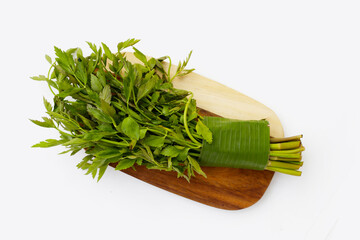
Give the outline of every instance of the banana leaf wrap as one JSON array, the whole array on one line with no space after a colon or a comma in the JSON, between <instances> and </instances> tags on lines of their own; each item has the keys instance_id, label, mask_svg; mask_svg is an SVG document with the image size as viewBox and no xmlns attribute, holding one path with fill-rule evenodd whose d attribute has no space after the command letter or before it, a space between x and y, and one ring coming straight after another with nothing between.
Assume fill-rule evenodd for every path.
<instances>
[{"instance_id":1,"label":"banana leaf wrap","mask_svg":"<svg viewBox=\"0 0 360 240\"><path fill-rule=\"evenodd\" d=\"M258 170L264 170L268 163L270 148L270 132L268 120L252 120L246 121L214 117L204 117L203 123L209 128L213 135L213 142L210 144L203 140L203 146L199 157L201 166L222 167L240 168Z\"/></svg>"}]
</instances>

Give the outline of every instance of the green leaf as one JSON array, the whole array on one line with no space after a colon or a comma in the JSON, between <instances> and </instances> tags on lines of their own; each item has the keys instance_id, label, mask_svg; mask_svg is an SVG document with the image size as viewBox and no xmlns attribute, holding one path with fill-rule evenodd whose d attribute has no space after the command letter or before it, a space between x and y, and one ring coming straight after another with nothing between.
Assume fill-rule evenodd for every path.
<instances>
[{"instance_id":1,"label":"green leaf","mask_svg":"<svg viewBox=\"0 0 360 240\"><path fill-rule=\"evenodd\" d=\"M30 77L30 78L37 81L45 81L49 80L45 77L47 76L41 75L37 76Z\"/></svg>"},{"instance_id":2,"label":"green leaf","mask_svg":"<svg viewBox=\"0 0 360 240\"><path fill-rule=\"evenodd\" d=\"M184 71L183 69L181 73L177 75L178 77L186 75L194 71L196 69L185 69Z\"/></svg>"},{"instance_id":3,"label":"green leaf","mask_svg":"<svg viewBox=\"0 0 360 240\"><path fill-rule=\"evenodd\" d=\"M143 159L139 158L137 159L136 160L136 164L138 165L142 165L142 163Z\"/></svg>"},{"instance_id":4,"label":"green leaf","mask_svg":"<svg viewBox=\"0 0 360 240\"><path fill-rule=\"evenodd\" d=\"M59 155L67 153L72 151L72 149L67 149L69 150L66 150L62 152L59 153Z\"/></svg>"},{"instance_id":5,"label":"green leaf","mask_svg":"<svg viewBox=\"0 0 360 240\"><path fill-rule=\"evenodd\" d=\"M89 142L85 140L80 138L72 138L72 139L62 144L65 146L74 145L79 145Z\"/></svg>"},{"instance_id":6,"label":"green leaf","mask_svg":"<svg viewBox=\"0 0 360 240\"><path fill-rule=\"evenodd\" d=\"M130 117L125 118L122 123L121 125L121 129L123 133L132 139L137 140L141 139L140 138L140 129L138 124L133 118L129 116Z\"/></svg>"},{"instance_id":7,"label":"green leaf","mask_svg":"<svg viewBox=\"0 0 360 240\"><path fill-rule=\"evenodd\" d=\"M61 67L67 72L70 73L74 73L75 66L74 61L70 53L67 53L56 47L54 47L56 56L57 56L56 60Z\"/></svg>"},{"instance_id":8,"label":"green leaf","mask_svg":"<svg viewBox=\"0 0 360 240\"><path fill-rule=\"evenodd\" d=\"M134 84L136 77L137 71L136 73L136 68L135 68L131 65L129 65L128 70L127 76L124 79L124 83L123 81L124 87L124 94L126 99L126 103L128 104L132 93L133 91Z\"/></svg>"},{"instance_id":9,"label":"green leaf","mask_svg":"<svg viewBox=\"0 0 360 240\"><path fill-rule=\"evenodd\" d=\"M84 64L82 61L79 61L76 68L75 74L80 81L86 86L87 84L87 75Z\"/></svg>"},{"instance_id":10,"label":"green leaf","mask_svg":"<svg viewBox=\"0 0 360 240\"><path fill-rule=\"evenodd\" d=\"M102 70L98 70L100 71L97 71L96 75L98 79L102 85L104 87L106 84L106 79L103 71Z\"/></svg>"},{"instance_id":11,"label":"green leaf","mask_svg":"<svg viewBox=\"0 0 360 240\"><path fill-rule=\"evenodd\" d=\"M46 55L45 54L45 59L51 64L52 64L52 60L50 56Z\"/></svg>"},{"instance_id":12,"label":"green leaf","mask_svg":"<svg viewBox=\"0 0 360 240\"><path fill-rule=\"evenodd\" d=\"M137 101L138 101L142 98L147 96L154 88L156 83L156 78L152 77L154 78L149 79L146 83L141 85L138 90L137 97Z\"/></svg>"},{"instance_id":13,"label":"green leaf","mask_svg":"<svg viewBox=\"0 0 360 240\"><path fill-rule=\"evenodd\" d=\"M161 147L163 146L165 141L165 137L155 136L156 135L151 135L147 137L144 140L144 144L145 144L151 147Z\"/></svg>"},{"instance_id":14,"label":"green leaf","mask_svg":"<svg viewBox=\"0 0 360 240\"><path fill-rule=\"evenodd\" d=\"M93 156L91 155L87 155L87 157L86 155L78 165L77 163L77 167L83 169L83 170L87 169L88 165L89 166L88 162L93 159Z\"/></svg>"},{"instance_id":15,"label":"green leaf","mask_svg":"<svg viewBox=\"0 0 360 240\"><path fill-rule=\"evenodd\" d=\"M172 84L168 82L164 83L160 86L160 88L158 89L163 90L169 90L172 86Z\"/></svg>"},{"instance_id":16,"label":"green leaf","mask_svg":"<svg viewBox=\"0 0 360 240\"><path fill-rule=\"evenodd\" d=\"M62 80L58 80L58 87L60 91L68 90L69 89L73 88L73 85L69 82L71 81L67 81L65 80L64 82L63 78ZM62 76L59 76L61 79L63 75L60 75Z\"/></svg>"},{"instance_id":17,"label":"green leaf","mask_svg":"<svg viewBox=\"0 0 360 240\"><path fill-rule=\"evenodd\" d=\"M136 156L139 157L148 162L157 165L155 166L159 166L159 163L155 160L151 150L149 146L145 145L144 146L143 144L144 148L140 148L140 151L136 153Z\"/></svg>"},{"instance_id":18,"label":"green leaf","mask_svg":"<svg viewBox=\"0 0 360 240\"><path fill-rule=\"evenodd\" d=\"M148 65L147 59L146 56L137 49L134 47L133 48L135 52L134 51L134 56L137 58L146 65Z\"/></svg>"},{"instance_id":19,"label":"green leaf","mask_svg":"<svg viewBox=\"0 0 360 240\"><path fill-rule=\"evenodd\" d=\"M201 135L210 145L212 142L212 133L207 126L203 124L203 123L199 118L196 125L196 130L199 135Z\"/></svg>"},{"instance_id":20,"label":"green leaf","mask_svg":"<svg viewBox=\"0 0 360 240\"><path fill-rule=\"evenodd\" d=\"M172 117L169 118L169 120L172 124L177 125L179 120L179 118L174 114L170 116Z\"/></svg>"},{"instance_id":21,"label":"green leaf","mask_svg":"<svg viewBox=\"0 0 360 240\"><path fill-rule=\"evenodd\" d=\"M71 48L67 50L66 49L66 53L68 54L68 56L72 55L76 52L77 48Z\"/></svg>"},{"instance_id":22,"label":"green leaf","mask_svg":"<svg viewBox=\"0 0 360 240\"><path fill-rule=\"evenodd\" d=\"M75 154L81 150L83 149L80 147L78 147L78 148L72 151L70 155L71 156L75 155ZM72 148L75 148L73 145Z\"/></svg>"},{"instance_id":23,"label":"green leaf","mask_svg":"<svg viewBox=\"0 0 360 240\"><path fill-rule=\"evenodd\" d=\"M175 129L175 132L169 134L172 136L176 138L181 141L185 141L185 139L183 135L180 127L178 126L173 128Z\"/></svg>"},{"instance_id":24,"label":"green leaf","mask_svg":"<svg viewBox=\"0 0 360 240\"><path fill-rule=\"evenodd\" d=\"M50 128L54 127L54 125L47 122L43 122L36 120L29 119L31 120L29 121L31 121L35 124L41 127Z\"/></svg>"},{"instance_id":25,"label":"green leaf","mask_svg":"<svg viewBox=\"0 0 360 240\"><path fill-rule=\"evenodd\" d=\"M78 165L89 174L100 179L106 170L109 163L116 163L121 159L118 169L133 167L134 162L144 165L149 169L172 170L188 180L198 170L196 164L187 158L190 152L198 155L200 149L191 149L192 143L184 139L183 115L184 108L189 92L175 89L170 81L176 76L168 76L168 69L164 69L161 62L170 57L157 59L149 58L135 47L134 54L141 62L134 64L128 61L120 51L137 43L138 39L129 39L118 44L118 53L114 55L106 44L102 43L100 47L88 42L92 52L89 56L84 56L82 50L78 48L71 48L65 51L55 47L55 59L51 59L47 54L45 58L52 66L49 79L44 75L36 76L31 78L38 81L46 81L52 90L57 90L53 100L54 104L44 99L44 105L50 117L31 121L38 126L56 128L61 134L60 140L48 140L35 145L35 147L48 147L60 144L66 146L71 155L75 154L84 149L88 156ZM200 122L196 128L198 118L195 101L191 101L188 107L187 119L190 132L207 144L208 136ZM179 64L177 76L193 71L184 69L190 58L191 52L186 60Z\"/></svg>"},{"instance_id":26,"label":"green leaf","mask_svg":"<svg viewBox=\"0 0 360 240\"><path fill-rule=\"evenodd\" d=\"M98 141L104 137L106 136L110 136L116 134L116 131L112 132L106 132L98 130L92 130L83 134L83 138L84 140L93 141Z\"/></svg>"},{"instance_id":27,"label":"green leaf","mask_svg":"<svg viewBox=\"0 0 360 240\"><path fill-rule=\"evenodd\" d=\"M264 170L268 163L269 159L270 144L269 123L265 120L251 120L245 121L241 120L212 117L204 117L204 123L211 131L214 137L212 144L209 144L205 141L204 141L199 159L202 166L227 167L258 170Z\"/></svg>"},{"instance_id":28,"label":"green leaf","mask_svg":"<svg viewBox=\"0 0 360 240\"><path fill-rule=\"evenodd\" d=\"M125 107L122 103L123 102L118 101L120 102L117 102L113 101L112 104L117 110L121 110L117 112L119 112L119 114L125 115L123 114L127 113L126 105Z\"/></svg>"},{"instance_id":29,"label":"green leaf","mask_svg":"<svg viewBox=\"0 0 360 240\"><path fill-rule=\"evenodd\" d=\"M98 93L100 93L100 92L103 88L103 86L99 80L95 75L91 74L90 77L91 75L91 89Z\"/></svg>"},{"instance_id":30,"label":"green leaf","mask_svg":"<svg viewBox=\"0 0 360 240\"><path fill-rule=\"evenodd\" d=\"M162 155L169 157L176 157L180 154L182 150L177 148L174 146L168 145L170 146L165 147L161 152Z\"/></svg>"},{"instance_id":31,"label":"green leaf","mask_svg":"<svg viewBox=\"0 0 360 240\"><path fill-rule=\"evenodd\" d=\"M97 48L95 44L88 42L86 42L93 51L95 53L97 53Z\"/></svg>"},{"instance_id":32,"label":"green leaf","mask_svg":"<svg viewBox=\"0 0 360 240\"><path fill-rule=\"evenodd\" d=\"M52 126L53 127L55 127L55 125L52 119L51 119L47 117L42 117L42 118L44 121L45 122Z\"/></svg>"},{"instance_id":33,"label":"green leaf","mask_svg":"<svg viewBox=\"0 0 360 240\"><path fill-rule=\"evenodd\" d=\"M51 111L52 112L48 112L49 115L57 120L63 120L61 119L67 120L67 117L66 117L59 113Z\"/></svg>"},{"instance_id":34,"label":"green leaf","mask_svg":"<svg viewBox=\"0 0 360 240\"><path fill-rule=\"evenodd\" d=\"M169 114L169 106L165 105L162 110L162 113L164 116L168 116Z\"/></svg>"},{"instance_id":35,"label":"green leaf","mask_svg":"<svg viewBox=\"0 0 360 240\"><path fill-rule=\"evenodd\" d=\"M147 128L141 128L140 131L140 139L143 139L145 137L147 130Z\"/></svg>"},{"instance_id":36,"label":"green leaf","mask_svg":"<svg viewBox=\"0 0 360 240\"><path fill-rule=\"evenodd\" d=\"M86 91L89 97L93 103L96 103L93 105L100 105L100 98L98 93L88 88L86 88Z\"/></svg>"},{"instance_id":37,"label":"green leaf","mask_svg":"<svg viewBox=\"0 0 360 240\"><path fill-rule=\"evenodd\" d=\"M157 103L160 96L160 92L157 91L153 93L151 97L151 103Z\"/></svg>"},{"instance_id":38,"label":"green leaf","mask_svg":"<svg viewBox=\"0 0 360 240\"><path fill-rule=\"evenodd\" d=\"M132 38L134 39L128 39L127 41L123 42L121 42L117 45L118 51L119 52L128 47L131 46L135 45L136 43L140 41L141 40L136 39Z\"/></svg>"},{"instance_id":39,"label":"green leaf","mask_svg":"<svg viewBox=\"0 0 360 240\"><path fill-rule=\"evenodd\" d=\"M101 110L106 114L114 118L115 118L116 112L115 108L112 106L107 102L106 103L103 99L99 100L101 101Z\"/></svg>"},{"instance_id":40,"label":"green leaf","mask_svg":"<svg viewBox=\"0 0 360 240\"><path fill-rule=\"evenodd\" d=\"M54 81L48 79L46 80L48 84L56 89L58 89L58 87Z\"/></svg>"},{"instance_id":41,"label":"green leaf","mask_svg":"<svg viewBox=\"0 0 360 240\"><path fill-rule=\"evenodd\" d=\"M99 182L100 178L101 179L105 172L108 166L109 165L103 165L105 166L101 166L99 169L98 177L97 181Z\"/></svg>"},{"instance_id":42,"label":"green leaf","mask_svg":"<svg viewBox=\"0 0 360 240\"><path fill-rule=\"evenodd\" d=\"M191 50L186 59L186 60L181 63L182 62L179 62L178 67L176 73L177 71L178 76L183 75L185 75L183 71L186 71L185 68L187 65L192 54L192 52ZM194 70L195 69L192 69L190 70L187 71L190 72Z\"/></svg>"},{"instance_id":43,"label":"green leaf","mask_svg":"<svg viewBox=\"0 0 360 240\"><path fill-rule=\"evenodd\" d=\"M198 162L190 156L188 155L187 157L189 161L190 164L197 173L205 177L206 178L207 178L206 174L203 172Z\"/></svg>"},{"instance_id":44,"label":"green leaf","mask_svg":"<svg viewBox=\"0 0 360 240\"><path fill-rule=\"evenodd\" d=\"M43 97L43 102L45 107L48 112L51 112L52 111L52 107L50 103L44 98L46 97Z\"/></svg>"},{"instance_id":45,"label":"green leaf","mask_svg":"<svg viewBox=\"0 0 360 240\"><path fill-rule=\"evenodd\" d=\"M90 106L88 106L87 110L89 113L91 115L96 119L101 122L110 123L112 123L112 120L110 116L105 114L101 111Z\"/></svg>"},{"instance_id":46,"label":"green leaf","mask_svg":"<svg viewBox=\"0 0 360 240\"><path fill-rule=\"evenodd\" d=\"M185 161L188 155L188 153L190 149L191 148L184 148L179 154L177 158L178 159L182 161Z\"/></svg>"},{"instance_id":47,"label":"green leaf","mask_svg":"<svg viewBox=\"0 0 360 240\"><path fill-rule=\"evenodd\" d=\"M91 171L92 175L93 180L96 176L97 172L98 169L94 167L95 168ZM96 167L97 167L97 166L96 165Z\"/></svg>"},{"instance_id":48,"label":"green leaf","mask_svg":"<svg viewBox=\"0 0 360 240\"><path fill-rule=\"evenodd\" d=\"M110 149L106 149L98 152L94 155L98 158L104 158L108 159L109 158L120 157L122 154L123 156L124 150L115 149L113 148L108 148Z\"/></svg>"},{"instance_id":49,"label":"green leaf","mask_svg":"<svg viewBox=\"0 0 360 240\"><path fill-rule=\"evenodd\" d=\"M148 65L150 69L153 69L155 67L156 63L156 59L152 58L148 61Z\"/></svg>"},{"instance_id":50,"label":"green leaf","mask_svg":"<svg viewBox=\"0 0 360 240\"><path fill-rule=\"evenodd\" d=\"M102 91L101 91L99 95L100 99L104 100L105 102L109 104L111 103L111 99L112 95L111 93L111 89L109 85L105 85L105 86Z\"/></svg>"},{"instance_id":51,"label":"green leaf","mask_svg":"<svg viewBox=\"0 0 360 240\"><path fill-rule=\"evenodd\" d=\"M79 127L76 121L74 121L67 116L66 115L62 115L58 113L54 112L48 112L48 113L52 118L56 119L57 122L61 122L64 126L65 129L71 131L77 130ZM63 112L62 114L64 114Z\"/></svg>"},{"instance_id":52,"label":"green leaf","mask_svg":"<svg viewBox=\"0 0 360 240\"><path fill-rule=\"evenodd\" d=\"M83 53L81 48L77 48L76 51L76 55L79 59L79 57L83 57Z\"/></svg>"},{"instance_id":53,"label":"green leaf","mask_svg":"<svg viewBox=\"0 0 360 240\"><path fill-rule=\"evenodd\" d=\"M93 124L92 126L93 122L92 121L79 114L76 115L79 116L84 124L90 129L93 129Z\"/></svg>"},{"instance_id":54,"label":"green leaf","mask_svg":"<svg viewBox=\"0 0 360 240\"><path fill-rule=\"evenodd\" d=\"M118 170L123 170L133 166L136 161L136 159L123 159L119 161L115 169Z\"/></svg>"},{"instance_id":55,"label":"green leaf","mask_svg":"<svg viewBox=\"0 0 360 240\"><path fill-rule=\"evenodd\" d=\"M135 119L141 121L142 120L142 116L141 118L139 114L138 114L130 108L128 110L128 114Z\"/></svg>"},{"instance_id":56,"label":"green leaf","mask_svg":"<svg viewBox=\"0 0 360 240\"><path fill-rule=\"evenodd\" d=\"M99 168L103 166L104 166L104 163L106 166L106 159L99 159L95 158L92 163L88 168L88 170L86 174L90 174L91 173L93 178L95 178L96 175Z\"/></svg>"},{"instance_id":57,"label":"green leaf","mask_svg":"<svg viewBox=\"0 0 360 240\"><path fill-rule=\"evenodd\" d=\"M97 128L99 131L108 132L115 132L115 131L112 126L112 124L106 123L102 123L98 125Z\"/></svg>"},{"instance_id":58,"label":"green leaf","mask_svg":"<svg viewBox=\"0 0 360 240\"><path fill-rule=\"evenodd\" d=\"M39 143L32 146L32 147L36 147L45 148L56 146L64 143L68 140L60 140L52 139L48 139L44 141L42 141Z\"/></svg>"},{"instance_id":59,"label":"green leaf","mask_svg":"<svg viewBox=\"0 0 360 240\"><path fill-rule=\"evenodd\" d=\"M68 89L59 93L60 94L56 95L62 98L64 98L68 96L72 96L77 93L83 90L80 88L74 87L69 89Z\"/></svg>"},{"instance_id":60,"label":"green leaf","mask_svg":"<svg viewBox=\"0 0 360 240\"><path fill-rule=\"evenodd\" d=\"M106 56L111 60L114 61L114 56L111 52L111 51L106 44L102 43L103 48Z\"/></svg>"}]
</instances>

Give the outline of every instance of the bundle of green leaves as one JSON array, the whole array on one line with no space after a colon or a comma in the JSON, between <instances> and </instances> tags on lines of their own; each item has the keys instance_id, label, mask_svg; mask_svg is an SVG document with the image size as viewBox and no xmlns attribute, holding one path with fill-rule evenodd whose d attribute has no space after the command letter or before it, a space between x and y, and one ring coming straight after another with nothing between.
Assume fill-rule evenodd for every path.
<instances>
[{"instance_id":1,"label":"bundle of green leaves","mask_svg":"<svg viewBox=\"0 0 360 240\"><path fill-rule=\"evenodd\" d=\"M87 43L92 51L90 56L84 57L81 48L72 48L66 51L55 47L56 58L54 62L46 54L46 59L51 65L47 76L41 75L31 79L47 82L51 91L54 95L52 104L44 98L44 103L48 117L42 117L43 121L31 120L35 124L43 127L56 129L60 134L59 139L48 139L32 146L45 148L62 145L69 149L61 153L69 153L73 155L84 149L85 156L77 166L100 180L110 163L116 163L116 170L122 170L139 165L143 165L150 169L154 169L177 172L178 177L183 177L188 180L197 173L206 177L199 164L198 159L203 141L212 142L212 135L210 131L202 122L191 92L174 88L172 83L173 79L190 73L194 69L185 69L191 55L191 51L185 61L179 63L175 74L170 75L171 58L167 56L160 58L149 58L133 46L135 57L140 60L141 64L128 61L123 50L136 44L139 40L130 39L118 44L116 53L112 53L104 43L98 48L95 44ZM168 68L164 68L163 63L167 59L170 63Z\"/></svg>"}]
</instances>

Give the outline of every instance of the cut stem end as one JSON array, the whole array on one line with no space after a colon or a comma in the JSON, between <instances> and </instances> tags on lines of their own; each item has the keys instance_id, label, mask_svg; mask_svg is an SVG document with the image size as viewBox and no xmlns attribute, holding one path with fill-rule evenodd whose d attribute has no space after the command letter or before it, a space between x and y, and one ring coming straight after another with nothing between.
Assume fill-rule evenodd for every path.
<instances>
[{"instance_id":1,"label":"cut stem end","mask_svg":"<svg viewBox=\"0 0 360 240\"><path fill-rule=\"evenodd\" d=\"M300 162L302 158L302 153L305 149L301 143L301 139L303 135L292 136L294 137L280 138L270 138L270 148L269 161L265 169L290 175L297 176L301 176L301 171L298 170L302 167L303 163L304 162Z\"/></svg>"}]
</instances>

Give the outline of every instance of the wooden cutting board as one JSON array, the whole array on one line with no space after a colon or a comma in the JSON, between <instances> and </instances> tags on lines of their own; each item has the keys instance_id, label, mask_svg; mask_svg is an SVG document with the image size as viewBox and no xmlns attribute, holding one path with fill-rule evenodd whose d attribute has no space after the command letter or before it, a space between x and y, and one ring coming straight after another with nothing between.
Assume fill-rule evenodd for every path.
<instances>
[{"instance_id":1,"label":"wooden cutting board","mask_svg":"<svg viewBox=\"0 0 360 240\"><path fill-rule=\"evenodd\" d=\"M137 166L135 171L131 169L122 170L127 174L148 183L181 196L210 206L228 210L239 210L250 206L257 202L263 195L270 183L274 173L270 171L259 171L242 169L210 167L202 167L208 178L200 176L192 177L189 184L185 179L176 177L176 173L156 170L149 170L141 166ZM267 119L270 124L270 135L274 137L284 137L283 128L277 116L271 109L249 97L219 83L195 73L191 73L183 77L175 78L173 82L175 88L183 89L192 91L197 102L197 106L201 109L207 110L200 112L204 115L208 115L215 114L224 117L245 120L252 120ZM128 61L140 63L130 52L126 54ZM176 70L176 66L172 66L172 74ZM167 63L163 63L167 67Z\"/></svg>"}]
</instances>

